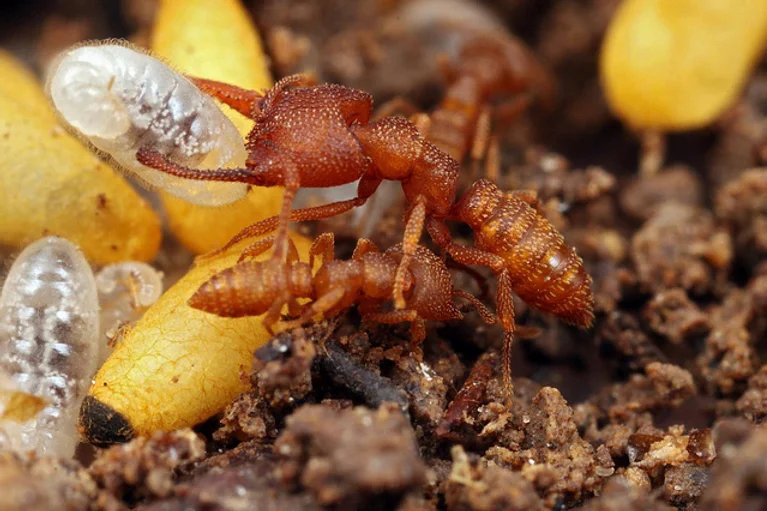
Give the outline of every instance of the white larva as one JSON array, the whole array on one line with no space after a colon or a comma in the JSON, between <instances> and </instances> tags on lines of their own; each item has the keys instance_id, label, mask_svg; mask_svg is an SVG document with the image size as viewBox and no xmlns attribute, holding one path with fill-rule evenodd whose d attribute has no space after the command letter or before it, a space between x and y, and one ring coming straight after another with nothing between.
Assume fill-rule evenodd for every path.
<instances>
[{"instance_id":1,"label":"white larva","mask_svg":"<svg viewBox=\"0 0 767 511\"><path fill-rule=\"evenodd\" d=\"M5 419L0 426L4 431L10 448L18 452L34 451L40 455L72 456L78 439L75 427L80 405L97 367L99 320L96 286L91 268L77 247L63 238L46 237L28 246L15 261L10 270L0 295L0 381L5 395L13 391L41 398L46 405L33 419L20 423ZM8 403L0 402L0 409L7 407Z\"/></svg>"},{"instance_id":2,"label":"white larva","mask_svg":"<svg viewBox=\"0 0 767 511\"><path fill-rule=\"evenodd\" d=\"M123 327L132 325L142 316L146 309L159 298L163 290L163 274L146 263L130 261L107 265L96 274L96 282L101 310L101 331L100 336L101 350L100 363L104 362L111 351L110 344L119 337L119 332Z\"/></svg>"},{"instance_id":3,"label":"white larva","mask_svg":"<svg viewBox=\"0 0 767 511\"><path fill-rule=\"evenodd\" d=\"M236 128L210 97L202 92L186 78L151 56L123 45L106 43L79 46L64 52L51 64L46 90L55 108L66 123L98 149L106 153L124 169L135 174L144 184L162 189L173 195L200 205L219 206L241 199L247 192L247 184L183 179L168 175L140 164L134 156L141 147L148 146L181 165L202 169L213 169L227 167L243 167L246 156L244 142Z\"/></svg>"}]
</instances>

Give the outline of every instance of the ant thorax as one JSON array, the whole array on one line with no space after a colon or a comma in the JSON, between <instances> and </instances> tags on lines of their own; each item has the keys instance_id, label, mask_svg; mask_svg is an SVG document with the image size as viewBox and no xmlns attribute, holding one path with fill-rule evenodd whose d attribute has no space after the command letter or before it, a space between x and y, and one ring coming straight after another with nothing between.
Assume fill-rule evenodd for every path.
<instances>
[{"instance_id":1,"label":"ant thorax","mask_svg":"<svg viewBox=\"0 0 767 511\"><path fill-rule=\"evenodd\" d=\"M143 147L149 147L181 165L202 169L243 166L246 155L243 140L233 123L226 117L212 99L201 91L190 81L150 55L119 44L80 45L63 53L51 66L47 83L47 92L61 118L78 134L148 186L157 187L176 196L201 205L218 206L238 200L247 193L247 185L240 183L228 183L177 178L140 164L136 159L136 152Z\"/></svg>"}]
</instances>

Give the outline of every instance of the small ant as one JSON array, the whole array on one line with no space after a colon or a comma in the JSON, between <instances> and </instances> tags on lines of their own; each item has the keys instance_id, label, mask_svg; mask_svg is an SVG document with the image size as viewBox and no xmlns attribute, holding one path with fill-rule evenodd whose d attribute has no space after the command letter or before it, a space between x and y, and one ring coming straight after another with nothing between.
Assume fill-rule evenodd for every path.
<instances>
[{"instance_id":1,"label":"small ant","mask_svg":"<svg viewBox=\"0 0 767 511\"><path fill-rule=\"evenodd\" d=\"M512 97L493 108L495 117L504 119L507 123L514 120L536 100L546 109L552 109L555 102L555 90L554 79L523 42L506 32L469 30L467 34L459 35L463 40L454 59L445 56L440 59L440 65L447 87L438 106L419 127L427 140L459 162L470 152L472 159L479 160L485 152L490 141L490 123L491 111L487 104L495 97ZM381 109L392 111L399 108L415 114L416 108L405 100L395 99Z\"/></svg>"},{"instance_id":2,"label":"small ant","mask_svg":"<svg viewBox=\"0 0 767 511\"><path fill-rule=\"evenodd\" d=\"M385 324L410 323L413 348L425 339L425 320L442 321L460 319L464 316L451 298L458 297L468 300L478 311L487 324L496 324L496 317L475 296L453 287L450 273L444 261L423 246L419 246L407 271L404 290L407 306L402 310L384 311L381 306L391 299L397 268L402 257L401 247L397 245L382 253L373 242L364 238L359 240L350 260L335 260L334 255L334 234L325 232L317 238L311 247L309 263L301 262L293 241L288 238L287 264L272 258L260 262L247 260L267 250L274 242L274 236L263 238L244 251L237 264L216 274L201 286L188 301L191 307L225 317L238 317L266 314L262 325L272 334L278 322L281 329L295 328L309 322L319 314L332 318L356 303L364 320ZM280 321L281 310L286 304L295 320ZM316 256L322 256L322 264L312 276ZM312 300L303 306L298 303L300 297Z\"/></svg>"},{"instance_id":3,"label":"small ant","mask_svg":"<svg viewBox=\"0 0 767 511\"><path fill-rule=\"evenodd\" d=\"M504 346L505 382L511 390L510 352L515 326L512 292L516 292L526 303L585 329L593 321L591 281L575 251L565 244L563 237L538 210L536 196L527 190L505 194L489 180L479 180L457 201L459 162L423 138L415 124L401 117L388 117L369 123L373 100L364 92L333 84L315 85L305 76L285 77L264 95L217 82L193 80L199 87L257 122L247 141L249 156L244 169L197 170L177 165L150 148L141 148L136 157L142 164L181 178L221 181L238 181L261 186L285 186L285 196L279 217L270 218L244 229L227 246L243 238L267 234L276 229L274 265L285 264L283 258L287 245L287 225L290 221L326 219L365 203L384 179L400 181L409 204L399 263L395 274L392 292L396 310L406 310L407 270L417 252L424 227L436 244L461 264L489 266L497 277L497 316L505 332ZM358 180L358 198L291 212L292 199L299 187L330 187ZM473 229L476 247L466 247L453 242L446 220L464 221Z\"/></svg>"}]
</instances>

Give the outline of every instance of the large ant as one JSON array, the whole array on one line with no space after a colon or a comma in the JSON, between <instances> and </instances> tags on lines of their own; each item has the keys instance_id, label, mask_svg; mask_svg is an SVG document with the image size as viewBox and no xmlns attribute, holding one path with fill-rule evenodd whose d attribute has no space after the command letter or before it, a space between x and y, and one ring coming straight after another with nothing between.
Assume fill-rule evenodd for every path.
<instances>
[{"instance_id":1,"label":"large ant","mask_svg":"<svg viewBox=\"0 0 767 511\"><path fill-rule=\"evenodd\" d=\"M417 252L424 227L435 242L461 264L490 266L498 279L497 302L498 319L506 333L504 342L505 382L511 388L509 361L515 325L512 295L513 290L528 303L579 327L589 327L593 319L591 281L575 251L566 245L561 235L536 208L535 198L526 190L503 194L491 181L479 180L457 201L459 162L426 140L412 122L400 117L385 117L369 124L373 101L367 93L338 85L315 85L305 76L291 76L281 80L265 94L207 80L193 80L203 90L257 121L247 140L248 158L244 169L195 170L176 164L150 148L142 148L136 156L140 163L180 178L221 181L238 181L261 186L285 186L285 195L280 216L249 226L231 241L276 231L274 264L282 264L287 245L287 224L292 220L315 220L334 216L364 203L384 179L400 181L409 205L399 262L392 289L396 310L406 310L407 270ZM299 187L330 187L358 180L358 198L291 213L291 201ZM455 244L444 221L456 220L469 224L475 233L475 248Z\"/></svg>"},{"instance_id":2,"label":"large ant","mask_svg":"<svg viewBox=\"0 0 767 511\"><path fill-rule=\"evenodd\" d=\"M310 249L309 263L300 260L292 240L288 239L287 263L272 258L262 261L246 260L267 250L274 242L274 236L261 239L244 252L235 266L221 271L204 283L188 301L190 306L225 317L237 317L265 314L263 325L272 334L278 323L281 329L296 327L308 322L318 315L332 317L356 304L364 320L385 324L410 323L413 348L425 339L425 320L442 321L462 319L462 312L452 301L453 297L463 298L476 308L486 323L495 324L497 319L474 295L453 288L451 276L445 262L423 246L419 246L406 273L405 286L406 307L402 310L382 310L382 305L391 299L397 269L402 256L401 246L395 246L382 253L371 240L363 238L359 240L350 260L335 260L334 255L334 237L332 233L324 233L317 238ZM289 321L280 321L282 308L287 305L291 315L299 317ZM322 256L322 264L312 276L316 256ZM299 298L312 299L308 304L299 305Z\"/></svg>"}]
</instances>

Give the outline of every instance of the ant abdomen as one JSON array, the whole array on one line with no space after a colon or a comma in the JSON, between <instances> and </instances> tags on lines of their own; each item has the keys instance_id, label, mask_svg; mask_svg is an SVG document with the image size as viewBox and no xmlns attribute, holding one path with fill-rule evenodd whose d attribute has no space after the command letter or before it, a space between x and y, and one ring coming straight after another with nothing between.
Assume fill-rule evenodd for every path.
<instances>
[{"instance_id":1,"label":"ant abdomen","mask_svg":"<svg viewBox=\"0 0 767 511\"><path fill-rule=\"evenodd\" d=\"M225 317L240 317L256 315L266 312L273 302L273 296L267 291L271 286L265 285L266 273L262 263L250 261L241 263L233 267L220 271L209 279L193 294L188 303L191 307Z\"/></svg>"},{"instance_id":2,"label":"ant abdomen","mask_svg":"<svg viewBox=\"0 0 767 511\"><path fill-rule=\"evenodd\" d=\"M514 194L504 194L490 181L478 180L455 207L454 213L459 219L469 224L474 231L477 248L502 257L511 277L514 292L528 304L544 312L552 314L569 323L582 327L589 327L593 319L593 299L591 287L591 279L584 269L582 260L546 218L529 203Z\"/></svg>"}]
</instances>

